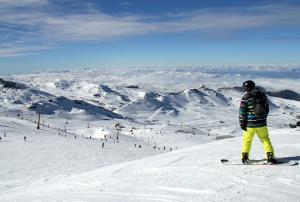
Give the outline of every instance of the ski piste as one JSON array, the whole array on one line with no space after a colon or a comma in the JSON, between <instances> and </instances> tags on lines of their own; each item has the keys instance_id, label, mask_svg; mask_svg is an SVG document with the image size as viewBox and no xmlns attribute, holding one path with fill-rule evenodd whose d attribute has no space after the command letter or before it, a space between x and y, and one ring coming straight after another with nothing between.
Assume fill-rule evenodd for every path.
<instances>
[{"instance_id":1,"label":"ski piste","mask_svg":"<svg viewBox=\"0 0 300 202\"><path fill-rule=\"evenodd\" d=\"M284 160L286 161L281 160L277 160L277 163L275 164L268 164L266 160L264 159L258 160L254 160L256 159L249 160L247 164L243 164L243 163L239 161L239 162L235 160L236 161L232 161L227 159L221 159L221 163L223 163L225 165L246 165L244 166L253 165L260 165L277 166L295 166L299 164L297 161L291 160Z\"/></svg>"}]
</instances>

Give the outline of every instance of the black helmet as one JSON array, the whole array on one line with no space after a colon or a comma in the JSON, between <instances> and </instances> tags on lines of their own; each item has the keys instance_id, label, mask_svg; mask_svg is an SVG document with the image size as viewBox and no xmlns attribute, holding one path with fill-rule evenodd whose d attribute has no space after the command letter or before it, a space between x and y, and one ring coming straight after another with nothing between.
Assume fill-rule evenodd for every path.
<instances>
[{"instance_id":1,"label":"black helmet","mask_svg":"<svg viewBox=\"0 0 300 202\"><path fill-rule=\"evenodd\" d=\"M244 91L248 91L248 92L254 89L255 88L255 84L252 80L247 80L249 81L245 81L243 84L243 87L242 87Z\"/></svg>"}]
</instances>

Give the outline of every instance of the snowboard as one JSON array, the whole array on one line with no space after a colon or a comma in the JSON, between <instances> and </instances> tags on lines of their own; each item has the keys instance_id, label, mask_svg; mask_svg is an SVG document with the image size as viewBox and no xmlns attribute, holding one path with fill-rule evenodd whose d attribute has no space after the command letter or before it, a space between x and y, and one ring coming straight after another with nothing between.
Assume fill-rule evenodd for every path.
<instances>
[{"instance_id":1,"label":"snowboard","mask_svg":"<svg viewBox=\"0 0 300 202\"><path fill-rule=\"evenodd\" d=\"M227 159L221 159L221 163L223 163L225 165L246 165L244 166L251 165L262 165L279 166L294 166L300 164L296 161L291 160L289 161L283 161L277 160L277 163L275 164L268 164L266 160L265 159L257 160L248 160L250 161L246 164L243 164L243 163L239 161L240 162L235 161L231 161Z\"/></svg>"}]
</instances>

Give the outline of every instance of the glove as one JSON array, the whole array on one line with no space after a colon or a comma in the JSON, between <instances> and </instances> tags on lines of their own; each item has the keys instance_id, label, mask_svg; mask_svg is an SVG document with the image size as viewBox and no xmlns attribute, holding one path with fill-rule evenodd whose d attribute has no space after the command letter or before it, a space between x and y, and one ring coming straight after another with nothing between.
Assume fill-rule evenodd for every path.
<instances>
[{"instance_id":1,"label":"glove","mask_svg":"<svg viewBox=\"0 0 300 202\"><path fill-rule=\"evenodd\" d=\"M247 131L247 127L244 125L242 125L241 128L242 130Z\"/></svg>"}]
</instances>

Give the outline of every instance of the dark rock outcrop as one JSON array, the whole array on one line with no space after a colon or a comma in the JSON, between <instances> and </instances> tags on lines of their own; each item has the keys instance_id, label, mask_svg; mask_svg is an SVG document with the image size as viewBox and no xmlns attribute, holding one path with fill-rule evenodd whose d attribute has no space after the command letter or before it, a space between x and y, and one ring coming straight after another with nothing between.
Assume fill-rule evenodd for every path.
<instances>
[{"instance_id":1,"label":"dark rock outcrop","mask_svg":"<svg viewBox=\"0 0 300 202\"><path fill-rule=\"evenodd\" d=\"M0 78L0 84L2 84L4 88L19 89L24 89L27 87L23 84L17 83L18 82L8 81L4 80Z\"/></svg>"},{"instance_id":2,"label":"dark rock outcrop","mask_svg":"<svg viewBox=\"0 0 300 202\"><path fill-rule=\"evenodd\" d=\"M298 93L291 90L280 90L282 91L277 91L271 92L273 91L268 91L267 94L268 95L281 98L287 99L291 100L300 101L300 94L298 94Z\"/></svg>"}]
</instances>

